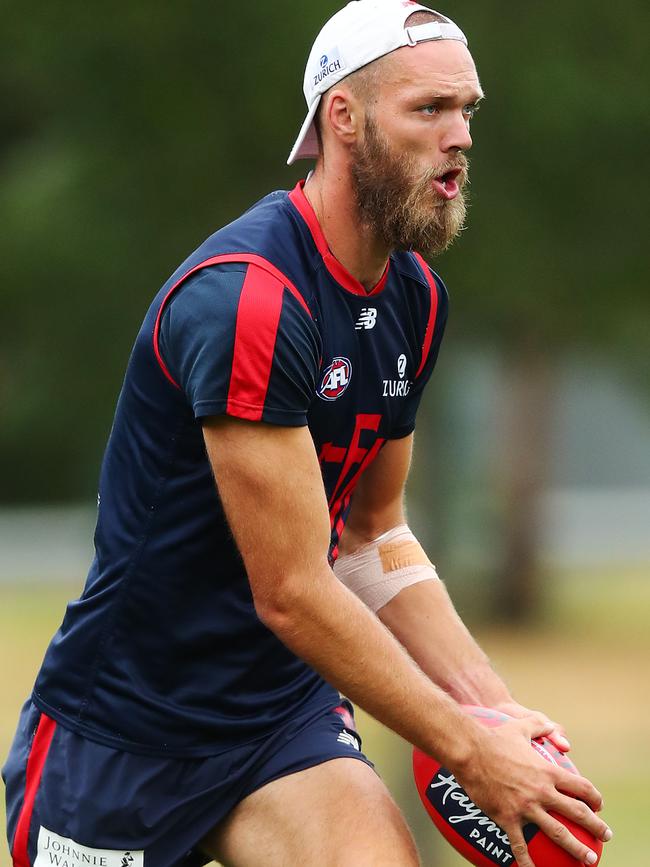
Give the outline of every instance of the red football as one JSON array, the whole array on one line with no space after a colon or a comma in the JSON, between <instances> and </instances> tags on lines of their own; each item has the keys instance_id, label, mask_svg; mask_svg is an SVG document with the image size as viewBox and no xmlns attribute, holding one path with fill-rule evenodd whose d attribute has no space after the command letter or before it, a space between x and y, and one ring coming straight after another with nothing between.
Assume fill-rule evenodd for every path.
<instances>
[{"instance_id":1,"label":"red football","mask_svg":"<svg viewBox=\"0 0 650 867\"><path fill-rule=\"evenodd\" d=\"M477 867L490 867L516 864L505 832L476 807L450 771L418 749L414 749L413 762L415 781L423 804L438 829L460 854ZM555 844L532 823L525 826L523 831L531 857L537 867L584 867L581 863ZM531 742L532 746L546 759L574 773L579 773L568 757L556 749L546 738ZM475 706L464 706L465 710L487 727L499 726L512 717L492 709ZM596 852L600 860L603 844L582 828L564 817L552 814L560 821L579 839Z\"/></svg>"}]
</instances>

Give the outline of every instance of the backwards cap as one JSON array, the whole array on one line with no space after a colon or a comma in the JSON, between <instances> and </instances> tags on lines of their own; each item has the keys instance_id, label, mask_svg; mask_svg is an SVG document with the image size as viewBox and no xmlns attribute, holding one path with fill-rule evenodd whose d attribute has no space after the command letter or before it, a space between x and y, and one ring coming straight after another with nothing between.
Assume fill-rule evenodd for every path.
<instances>
[{"instance_id":1,"label":"backwards cap","mask_svg":"<svg viewBox=\"0 0 650 867\"><path fill-rule=\"evenodd\" d=\"M461 30L446 15L444 22L434 21L406 28L405 21L416 11L435 11L412 0L353 0L326 22L314 42L306 66L303 89L308 108L308 113L287 162L290 166L297 159L318 157L319 151L314 119L323 94L347 76L386 54L405 46L414 46L420 42L434 40L457 40L467 45L467 39Z\"/></svg>"}]
</instances>

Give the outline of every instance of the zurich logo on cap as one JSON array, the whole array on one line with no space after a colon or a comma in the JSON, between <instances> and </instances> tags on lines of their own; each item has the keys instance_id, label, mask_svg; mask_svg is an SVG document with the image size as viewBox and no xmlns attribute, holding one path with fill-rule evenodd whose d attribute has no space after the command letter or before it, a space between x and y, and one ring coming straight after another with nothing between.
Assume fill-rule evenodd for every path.
<instances>
[{"instance_id":1,"label":"zurich logo on cap","mask_svg":"<svg viewBox=\"0 0 650 867\"><path fill-rule=\"evenodd\" d=\"M316 87L331 75L345 69L345 65L342 61L337 47L333 47L329 54L324 54L319 57L319 70L313 76L312 83L312 87Z\"/></svg>"}]
</instances>

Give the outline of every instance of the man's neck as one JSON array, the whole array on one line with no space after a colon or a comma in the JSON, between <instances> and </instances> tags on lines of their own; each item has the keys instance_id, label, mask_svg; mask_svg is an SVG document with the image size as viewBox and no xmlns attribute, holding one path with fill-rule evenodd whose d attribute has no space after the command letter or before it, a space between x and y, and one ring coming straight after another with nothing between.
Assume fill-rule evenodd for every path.
<instances>
[{"instance_id":1,"label":"man's neck","mask_svg":"<svg viewBox=\"0 0 650 867\"><path fill-rule=\"evenodd\" d=\"M304 192L315 213L330 250L335 257L346 269L355 278L370 292L382 277L391 251L385 243L377 238L369 226L362 222L348 175L344 172L327 172L322 165L318 167L307 179Z\"/></svg>"}]
</instances>

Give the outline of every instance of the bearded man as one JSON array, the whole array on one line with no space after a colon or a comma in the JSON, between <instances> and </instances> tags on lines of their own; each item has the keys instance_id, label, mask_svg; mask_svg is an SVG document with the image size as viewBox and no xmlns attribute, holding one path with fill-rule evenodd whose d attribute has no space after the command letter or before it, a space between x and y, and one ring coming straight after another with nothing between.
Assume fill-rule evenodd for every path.
<instances>
[{"instance_id":1,"label":"bearded man","mask_svg":"<svg viewBox=\"0 0 650 867\"><path fill-rule=\"evenodd\" d=\"M418 855L402 815L362 751L349 698L409 741L442 760L484 810L507 831L519 867L531 867L521 825L534 821L580 861L593 864L594 856L549 811L571 818L604 840L611 834L597 814L602 798L588 781L537 759L529 739L546 733L563 750L569 745L556 725L517 704L460 621L433 567L406 523L403 502L417 408L438 354L447 314L446 288L420 255L442 252L463 226L469 126L483 93L463 33L447 17L402 0L356 0L328 21L315 41L304 75L308 114L290 158L315 157L315 170L292 191L271 194L202 244L177 270L155 298L135 343L102 468L95 556L82 597L69 605L63 625L49 647L6 766L9 837L15 864L26 867L65 861L113 867L171 867L216 859L233 867L417 865ZM487 732L459 708L458 701L494 706L518 718Z\"/></svg>"}]
</instances>

